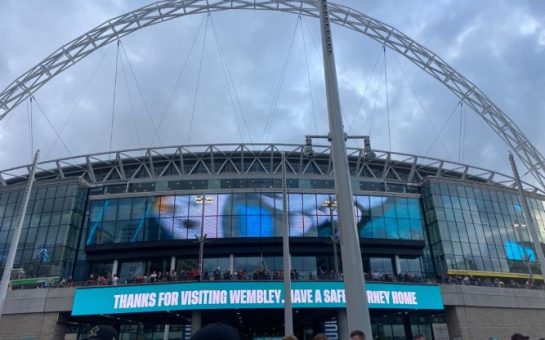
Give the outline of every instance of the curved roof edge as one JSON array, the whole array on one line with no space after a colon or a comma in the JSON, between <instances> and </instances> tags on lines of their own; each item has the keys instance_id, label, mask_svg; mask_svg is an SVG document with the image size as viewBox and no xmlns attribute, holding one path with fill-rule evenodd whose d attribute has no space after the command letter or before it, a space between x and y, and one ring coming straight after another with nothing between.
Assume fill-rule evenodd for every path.
<instances>
[{"instance_id":1,"label":"curved roof edge","mask_svg":"<svg viewBox=\"0 0 545 340\"><path fill-rule=\"evenodd\" d=\"M281 173L281 150L286 152L288 173L294 175L308 175L327 176L331 175L332 165L329 146L313 145L310 151L309 146L294 144L254 144L213 144L170 146L151 148L128 149L119 151L88 154L39 162L36 177L36 181L70 178L81 178L92 184L104 184L109 182L177 176L237 174L241 175L252 174L275 175ZM511 188L515 188L515 179L511 176L471 165L418 155L376 150L367 152L359 148L347 148L351 175L357 177L380 181L405 182L411 184L421 183L426 177L463 180ZM0 188L26 180L29 174L30 164L0 171ZM523 181L524 190L545 195L544 190Z\"/></svg>"}]
</instances>

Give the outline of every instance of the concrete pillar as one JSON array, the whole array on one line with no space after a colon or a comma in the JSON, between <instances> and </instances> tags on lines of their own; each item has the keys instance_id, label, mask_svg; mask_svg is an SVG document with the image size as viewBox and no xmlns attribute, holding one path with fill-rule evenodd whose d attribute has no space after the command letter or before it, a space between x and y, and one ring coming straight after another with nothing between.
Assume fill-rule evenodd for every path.
<instances>
[{"instance_id":1,"label":"concrete pillar","mask_svg":"<svg viewBox=\"0 0 545 340\"><path fill-rule=\"evenodd\" d=\"M164 328L163 340L167 340L169 339L169 335L170 325L168 324L166 324Z\"/></svg>"},{"instance_id":2,"label":"concrete pillar","mask_svg":"<svg viewBox=\"0 0 545 340\"><path fill-rule=\"evenodd\" d=\"M170 267L170 271L177 269L175 268L176 266L176 256L172 256L171 258Z\"/></svg>"},{"instance_id":3,"label":"concrete pillar","mask_svg":"<svg viewBox=\"0 0 545 340\"><path fill-rule=\"evenodd\" d=\"M403 315L403 321L405 336L406 339L413 339L413 336L411 324L411 320L409 315ZM397 258L397 255L396 256Z\"/></svg>"},{"instance_id":4,"label":"concrete pillar","mask_svg":"<svg viewBox=\"0 0 545 340\"><path fill-rule=\"evenodd\" d=\"M117 259L116 258L113 262L112 269L112 274L111 272L112 277L113 275L117 275L118 271L118 264L119 264Z\"/></svg>"},{"instance_id":5,"label":"concrete pillar","mask_svg":"<svg viewBox=\"0 0 545 340\"><path fill-rule=\"evenodd\" d=\"M397 275L401 274L402 271L401 270L400 260L399 255L395 255L394 259L395 273Z\"/></svg>"},{"instance_id":6,"label":"concrete pillar","mask_svg":"<svg viewBox=\"0 0 545 340\"><path fill-rule=\"evenodd\" d=\"M202 323L202 312L200 311L194 311L192 312L191 321L191 331L192 335L196 333L201 327Z\"/></svg>"},{"instance_id":7,"label":"concrete pillar","mask_svg":"<svg viewBox=\"0 0 545 340\"><path fill-rule=\"evenodd\" d=\"M229 270L232 275L234 272L234 254L230 254L229 259Z\"/></svg>"},{"instance_id":8,"label":"concrete pillar","mask_svg":"<svg viewBox=\"0 0 545 340\"><path fill-rule=\"evenodd\" d=\"M342 339L350 339L349 335L351 331L354 331L348 328L348 322L347 318L346 309L342 308L344 309L338 309L337 312L338 326L338 330L339 338Z\"/></svg>"}]
</instances>

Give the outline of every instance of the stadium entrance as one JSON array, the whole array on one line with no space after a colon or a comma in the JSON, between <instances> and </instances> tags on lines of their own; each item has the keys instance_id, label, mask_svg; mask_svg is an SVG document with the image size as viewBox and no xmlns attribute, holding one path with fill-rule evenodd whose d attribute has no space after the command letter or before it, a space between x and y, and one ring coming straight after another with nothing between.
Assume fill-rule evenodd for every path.
<instances>
[{"instance_id":1,"label":"stadium entrance","mask_svg":"<svg viewBox=\"0 0 545 340\"><path fill-rule=\"evenodd\" d=\"M189 339L191 330L210 323L219 322L230 324L239 330L243 339L274 339L282 336L284 327L283 322L284 295L282 281L210 281L206 282L187 282L76 288L71 316L67 316L67 323L74 325L76 336L85 332L84 325L111 324L118 328L122 339ZM435 285L380 283L367 283L367 297L371 311L374 332L377 339L405 339L417 334L426 334L430 340L434 338L433 324L442 324L443 304L439 287ZM346 298L342 281L293 281L291 291L295 332L299 339L312 339L316 333L328 333L330 339L339 338L339 328L338 311L344 309Z\"/></svg>"},{"instance_id":2,"label":"stadium entrance","mask_svg":"<svg viewBox=\"0 0 545 340\"><path fill-rule=\"evenodd\" d=\"M171 312L154 313L113 315L106 315L87 317L67 317L66 322L69 326L66 339L78 340L84 338L90 326L100 324L111 324L120 332L120 340L160 340L167 339L177 340L190 338L192 329L192 312L175 313ZM410 339L419 334L425 335L427 339L441 339L440 332L445 323L442 311L432 312L417 311L371 310L374 339L393 340ZM239 330L242 339L247 340L282 339L284 326L282 309L252 309L250 310L235 310L205 311L201 312L202 325L219 322L228 324ZM330 340L339 339L338 309L320 310L294 309L294 327L297 338L303 340L312 339L316 333L325 333Z\"/></svg>"}]
</instances>

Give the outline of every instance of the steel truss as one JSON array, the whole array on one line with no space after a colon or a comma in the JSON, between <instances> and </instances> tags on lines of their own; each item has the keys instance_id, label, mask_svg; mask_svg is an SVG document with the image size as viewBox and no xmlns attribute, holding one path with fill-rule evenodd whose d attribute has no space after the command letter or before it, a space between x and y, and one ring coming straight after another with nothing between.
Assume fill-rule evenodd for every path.
<instances>
[{"instance_id":1,"label":"steel truss","mask_svg":"<svg viewBox=\"0 0 545 340\"><path fill-rule=\"evenodd\" d=\"M51 79L98 49L142 28L180 17L188 15L235 9L272 10L319 18L319 13L315 1L311 0L176 0L172 1L160 1L109 20L58 49L42 61L19 77L0 93L0 120L4 118L10 111L30 96ZM540 188L545 190L545 160L543 156L509 117L503 112L475 85L445 62L437 55L393 27L350 8L329 2L330 18L332 22L363 34L384 45L405 57L443 84L483 119L493 130L516 154L539 184Z\"/></svg>"},{"instance_id":2,"label":"steel truss","mask_svg":"<svg viewBox=\"0 0 545 340\"><path fill-rule=\"evenodd\" d=\"M39 162L36 177L37 182L71 178L84 180L90 184L113 184L123 182L142 182L163 179L223 178L248 177L261 178L265 177L280 178L282 170L281 155L282 151L286 151L286 170L289 177L319 178L332 178L332 162L329 146L313 146L313 154L309 157L305 151L305 145L281 144L217 144L211 145L176 146L155 148L132 149L110 153L99 153ZM428 177L474 182L515 188L515 181L513 177L496 172L464 164L415 155L375 150L372 158L363 149L347 148L351 176L369 181L419 185ZM29 177L30 166L22 166L0 171L0 188L23 182ZM545 194L541 189L524 182L525 190L541 194Z\"/></svg>"}]
</instances>

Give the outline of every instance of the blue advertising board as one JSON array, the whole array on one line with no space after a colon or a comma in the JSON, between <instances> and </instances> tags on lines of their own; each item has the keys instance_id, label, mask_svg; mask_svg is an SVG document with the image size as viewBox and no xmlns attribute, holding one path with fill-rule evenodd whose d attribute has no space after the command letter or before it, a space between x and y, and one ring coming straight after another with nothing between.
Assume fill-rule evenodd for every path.
<instances>
[{"instance_id":1,"label":"blue advertising board","mask_svg":"<svg viewBox=\"0 0 545 340\"><path fill-rule=\"evenodd\" d=\"M73 316L86 315L133 313L188 310L282 308L284 302L283 283L279 281L264 282L260 281L209 282L154 284L127 286L116 286L76 289L72 310ZM367 283L367 296L370 308L393 309L412 309L443 310L443 304L440 287L433 285ZM294 308L344 308L346 300L343 282L314 281L312 282L293 282L291 294Z\"/></svg>"}]
</instances>

